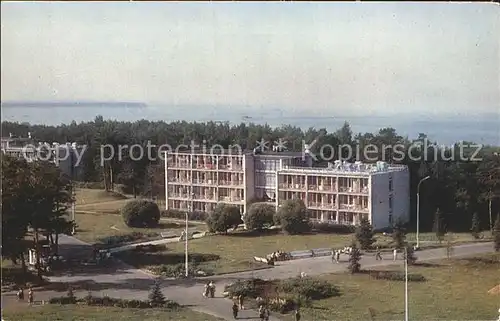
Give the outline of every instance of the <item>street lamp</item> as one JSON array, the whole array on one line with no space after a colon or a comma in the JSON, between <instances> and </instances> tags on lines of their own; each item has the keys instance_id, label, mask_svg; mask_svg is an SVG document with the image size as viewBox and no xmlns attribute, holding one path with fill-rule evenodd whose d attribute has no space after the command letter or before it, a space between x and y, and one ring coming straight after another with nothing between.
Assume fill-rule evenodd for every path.
<instances>
[{"instance_id":1,"label":"street lamp","mask_svg":"<svg viewBox=\"0 0 500 321\"><path fill-rule=\"evenodd\" d=\"M188 211L186 212L185 219L185 276L188 277L189 275L188 264L189 266L188 253L188 216L190 211L191 213L192 209L192 202L194 195L192 191L192 185L191 187L190 200L188 206Z\"/></svg>"},{"instance_id":2,"label":"street lamp","mask_svg":"<svg viewBox=\"0 0 500 321\"><path fill-rule=\"evenodd\" d=\"M405 269L405 321L406 321L410 320L408 318L409 311L408 313L408 258L407 247L405 247L405 255L404 259Z\"/></svg>"},{"instance_id":3,"label":"street lamp","mask_svg":"<svg viewBox=\"0 0 500 321\"><path fill-rule=\"evenodd\" d=\"M416 241L416 247L418 250L419 246L419 235L420 215L419 213L420 209L420 199L419 192L421 184L421 183L430 178L430 176L426 176L419 181L417 188L417 222Z\"/></svg>"}]
</instances>

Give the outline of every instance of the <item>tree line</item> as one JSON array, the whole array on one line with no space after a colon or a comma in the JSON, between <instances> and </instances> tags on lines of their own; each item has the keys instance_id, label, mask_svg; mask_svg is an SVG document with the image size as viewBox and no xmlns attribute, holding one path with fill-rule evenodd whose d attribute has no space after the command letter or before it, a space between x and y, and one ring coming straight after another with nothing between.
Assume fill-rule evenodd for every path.
<instances>
[{"instance_id":1,"label":"tree line","mask_svg":"<svg viewBox=\"0 0 500 321\"><path fill-rule=\"evenodd\" d=\"M310 128L306 130L290 125L278 127L249 123L232 125L228 122L208 122L204 123L179 121L173 122L139 120L134 122L104 120L102 116L98 116L92 121L52 126L10 122L2 122L3 131L19 136L26 136L29 131L35 139L44 142L74 142L88 146L81 165L84 182L99 182L103 188L112 189L116 183L122 184L129 193L160 199L164 198L164 169L161 160L152 160L145 157L138 160L132 160L127 150L119 161L117 153L112 159L101 162L100 145L112 145L118 152L118 146L137 144L144 146L148 143L158 146L167 143L174 148L180 144L189 145L193 141L200 144L204 141L207 146L218 144L225 147L237 144L244 149L252 150L260 139L272 142L281 139L285 140L289 151L303 151L303 142L317 141L310 150L318 154L320 146L328 144L336 151L340 145L350 145L353 149L371 144L377 146L379 154L384 151L383 146L403 145L404 157L395 162L409 166L410 174L412 228L416 217L416 197L418 184L426 175L431 177L420 185L420 230L431 230L435 224L435 213L439 211L439 221L446 230L469 231L473 225L488 230L500 211L500 148L493 146L484 146L476 156L474 150L465 150L465 156L474 156L482 161L449 160L452 155L459 155L460 150L464 151L458 143L450 147L443 147L431 142L423 144L430 139L422 132L415 139L399 135L394 128L383 128L375 133L354 133L346 121L341 128L330 132L324 128ZM370 162L362 155L354 155L348 160ZM329 155L327 149L324 156L333 160L350 155ZM315 166L323 166L325 162L319 160ZM386 151L386 158L391 158L391 151ZM473 142L462 142L469 145ZM411 145L411 157L409 151Z\"/></svg>"}]
</instances>

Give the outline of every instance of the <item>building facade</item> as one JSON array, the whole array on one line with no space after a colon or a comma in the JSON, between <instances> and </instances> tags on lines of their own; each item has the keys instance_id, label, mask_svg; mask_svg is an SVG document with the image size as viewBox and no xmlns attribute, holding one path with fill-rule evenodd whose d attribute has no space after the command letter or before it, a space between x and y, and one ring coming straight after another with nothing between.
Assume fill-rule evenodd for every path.
<instances>
[{"instance_id":1,"label":"building facade","mask_svg":"<svg viewBox=\"0 0 500 321\"><path fill-rule=\"evenodd\" d=\"M276 152L270 153L247 153L232 155L223 153L219 155L190 152L166 153L165 162L166 209L211 212L219 202L238 206L243 216L247 209L248 203L256 200L270 202L278 208L285 200L298 199L303 200L310 213L311 220L350 225L358 224L363 217L368 219L375 229L382 229L392 225L397 220L408 221L410 204L409 177L408 167L401 165L391 165L381 162L376 164L348 163L337 161L326 168L312 167L312 159L299 153Z\"/></svg>"},{"instance_id":2,"label":"building facade","mask_svg":"<svg viewBox=\"0 0 500 321\"><path fill-rule=\"evenodd\" d=\"M61 171L63 173L74 180L81 180L83 175L82 160L82 155L85 147L79 146L75 143L68 143L64 144L54 143L51 144L38 142L31 138L31 136L28 132L28 138L13 137L11 134L10 137L1 139L2 153L18 158L24 158L27 162L40 161L48 161L54 163Z\"/></svg>"}]
</instances>

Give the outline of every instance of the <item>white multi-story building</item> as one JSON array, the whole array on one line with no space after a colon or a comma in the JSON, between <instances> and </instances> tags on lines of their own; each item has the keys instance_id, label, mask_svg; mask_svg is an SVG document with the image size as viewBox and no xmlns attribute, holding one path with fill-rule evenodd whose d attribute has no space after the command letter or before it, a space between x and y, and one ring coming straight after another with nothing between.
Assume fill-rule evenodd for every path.
<instances>
[{"instance_id":1,"label":"white multi-story building","mask_svg":"<svg viewBox=\"0 0 500 321\"><path fill-rule=\"evenodd\" d=\"M409 176L408 167L401 165L389 165L383 162L375 164L364 164L357 162L353 164L336 162L327 168L312 167L311 157L305 157L300 153L275 152L271 153L245 153L234 155L229 153L213 154L198 152L167 153L165 160L166 209L210 212L220 202L238 206L243 216L246 211L249 202L257 200L266 201L276 205L277 210L285 200L296 199L303 200L310 213L312 220L351 225L357 224L362 217L366 217L376 229L381 229L389 226L399 219L409 221Z\"/></svg>"},{"instance_id":2,"label":"white multi-story building","mask_svg":"<svg viewBox=\"0 0 500 321\"><path fill-rule=\"evenodd\" d=\"M338 160L334 165L328 168L316 168L284 167L277 171L278 183L276 187L277 195L276 204L277 208L286 200L298 198L303 200L311 214L311 219L315 220L340 224L356 225L363 216L370 221L374 229L383 229L400 220L406 223L409 219L410 202L409 179L409 172L407 167L402 165L394 165L390 166L386 163L380 162L376 164L348 163L341 164Z\"/></svg>"}]
</instances>

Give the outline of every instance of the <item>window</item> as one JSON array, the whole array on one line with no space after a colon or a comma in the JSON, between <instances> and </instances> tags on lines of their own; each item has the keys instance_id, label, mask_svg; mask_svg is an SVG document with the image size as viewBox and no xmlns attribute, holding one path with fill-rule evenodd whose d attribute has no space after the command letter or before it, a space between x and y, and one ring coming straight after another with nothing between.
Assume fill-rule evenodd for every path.
<instances>
[{"instance_id":1,"label":"window","mask_svg":"<svg viewBox=\"0 0 500 321\"><path fill-rule=\"evenodd\" d=\"M393 207L393 199L391 195L389 198L389 209L392 213Z\"/></svg>"}]
</instances>

